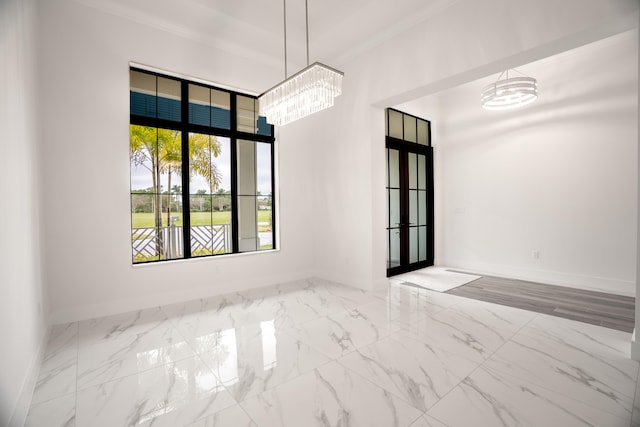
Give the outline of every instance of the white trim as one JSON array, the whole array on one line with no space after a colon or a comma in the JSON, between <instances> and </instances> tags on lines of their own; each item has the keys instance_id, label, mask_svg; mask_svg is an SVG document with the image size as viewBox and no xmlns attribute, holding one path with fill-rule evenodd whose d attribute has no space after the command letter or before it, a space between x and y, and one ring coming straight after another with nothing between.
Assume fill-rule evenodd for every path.
<instances>
[{"instance_id":1,"label":"white trim","mask_svg":"<svg viewBox=\"0 0 640 427\"><path fill-rule=\"evenodd\" d=\"M141 295L129 298L109 301L104 303L88 304L58 311L51 315L51 324L60 324L119 314L151 308L209 298L230 293L243 291L270 286L280 283L284 283L307 279L310 275L309 272L289 272L285 274L279 273L270 277L261 277L259 281L254 277L249 277L233 283L233 288L227 287L223 288L207 285L180 291L159 293L150 295ZM163 263L150 263L152 264L167 264Z\"/></svg>"}]
</instances>

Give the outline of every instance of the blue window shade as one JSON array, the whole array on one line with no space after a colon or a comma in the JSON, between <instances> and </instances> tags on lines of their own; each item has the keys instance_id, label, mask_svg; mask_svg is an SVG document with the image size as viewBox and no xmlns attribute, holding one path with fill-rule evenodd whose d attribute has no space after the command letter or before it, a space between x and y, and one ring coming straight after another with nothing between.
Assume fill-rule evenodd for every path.
<instances>
[{"instance_id":1,"label":"blue window shade","mask_svg":"<svg viewBox=\"0 0 640 427\"><path fill-rule=\"evenodd\" d=\"M130 91L130 114L135 115L150 117L156 118L156 97L151 95Z\"/></svg>"},{"instance_id":2,"label":"blue window shade","mask_svg":"<svg viewBox=\"0 0 640 427\"><path fill-rule=\"evenodd\" d=\"M230 129L230 111L226 109L191 103L189 105L189 123L194 124L215 127L213 128Z\"/></svg>"},{"instance_id":3,"label":"blue window shade","mask_svg":"<svg viewBox=\"0 0 640 427\"><path fill-rule=\"evenodd\" d=\"M136 115L164 119L174 121L181 121L181 108L180 101L132 91L130 91L130 111L132 115Z\"/></svg>"},{"instance_id":4,"label":"blue window shade","mask_svg":"<svg viewBox=\"0 0 640 427\"><path fill-rule=\"evenodd\" d=\"M271 130L271 125L267 123L267 119L263 116L259 116L257 121L257 125L258 129L257 133L261 135L271 136L272 135Z\"/></svg>"},{"instance_id":5,"label":"blue window shade","mask_svg":"<svg viewBox=\"0 0 640 427\"><path fill-rule=\"evenodd\" d=\"M207 126L211 126L210 119L210 107L205 105L190 103L189 106L189 123Z\"/></svg>"},{"instance_id":6,"label":"blue window shade","mask_svg":"<svg viewBox=\"0 0 640 427\"><path fill-rule=\"evenodd\" d=\"M230 111L222 108L216 107L211 107L211 125L216 128L229 129L231 128L230 123Z\"/></svg>"},{"instance_id":7,"label":"blue window shade","mask_svg":"<svg viewBox=\"0 0 640 427\"><path fill-rule=\"evenodd\" d=\"M163 119L175 121L181 121L181 102L177 100L169 99L170 98L157 97L158 105L158 118Z\"/></svg>"}]
</instances>

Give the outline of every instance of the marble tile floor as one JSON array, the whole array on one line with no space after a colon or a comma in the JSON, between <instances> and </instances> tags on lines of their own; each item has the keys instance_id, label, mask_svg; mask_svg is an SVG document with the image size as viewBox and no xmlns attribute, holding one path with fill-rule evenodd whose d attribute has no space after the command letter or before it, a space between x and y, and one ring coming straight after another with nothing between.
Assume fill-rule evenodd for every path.
<instances>
[{"instance_id":1,"label":"marble tile floor","mask_svg":"<svg viewBox=\"0 0 640 427\"><path fill-rule=\"evenodd\" d=\"M630 333L414 287L391 285L387 293L370 293L320 280L307 280L277 286L57 326L52 331L26 423L35 427L78 426L262 426L385 426L439 427L446 426L640 426L638 363L629 359Z\"/></svg>"}]
</instances>

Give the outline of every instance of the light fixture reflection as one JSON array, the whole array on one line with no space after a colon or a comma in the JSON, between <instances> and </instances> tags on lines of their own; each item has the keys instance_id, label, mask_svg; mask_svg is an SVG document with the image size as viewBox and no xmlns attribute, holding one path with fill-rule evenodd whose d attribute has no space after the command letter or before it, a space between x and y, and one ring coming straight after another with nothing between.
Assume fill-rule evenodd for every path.
<instances>
[{"instance_id":1,"label":"light fixture reflection","mask_svg":"<svg viewBox=\"0 0 640 427\"><path fill-rule=\"evenodd\" d=\"M263 367L265 372L276 367L277 365L277 342L275 332L274 319L269 321L262 321L260 325L261 329L263 359Z\"/></svg>"}]
</instances>

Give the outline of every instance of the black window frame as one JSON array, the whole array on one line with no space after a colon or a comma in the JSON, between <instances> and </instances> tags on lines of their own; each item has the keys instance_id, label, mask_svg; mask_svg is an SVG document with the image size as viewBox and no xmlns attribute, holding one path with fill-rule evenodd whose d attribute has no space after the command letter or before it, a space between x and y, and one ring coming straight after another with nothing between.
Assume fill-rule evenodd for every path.
<instances>
[{"instance_id":1,"label":"black window frame","mask_svg":"<svg viewBox=\"0 0 640 427\"><path fill-rule=\"evenodd\" d=\"M189 259L196 259L244 253L257 253L277 250L276 227L275 146L274 125L266 123L270 129L270 135L247 132L237 130L237 97L241 96L257 100L256 96L208 84L138 67L131 65L129 70L179 82L181 86L181 117L179 121L157 118L141 115L132 114L130 105L130 125L137 125L158 128L176 130L181 132L182 153L189 153L189 133L196 133L227 138L230 140L231 186L230 194L231 198L231 209L232 251L217 254L192 256L191 250L190 185L190 172L181 174L183 214L182 219L183 256L179 258L172 258L135 262L132 246L132 265L143 265L153 263ZM238 191L237 186L238 177L237 144L238 139L260 143L266 143L270 145L271 165L271 185L272 247L267 249L258 248L254 251L239 251L239 245ZM193 85L228 93L230 97L230 124L229 129L212 126L190 123L189 118L189 85ZM189 156L182 155L182 171L190 171L189 162Z\"/></svg>"}]
</instances>

